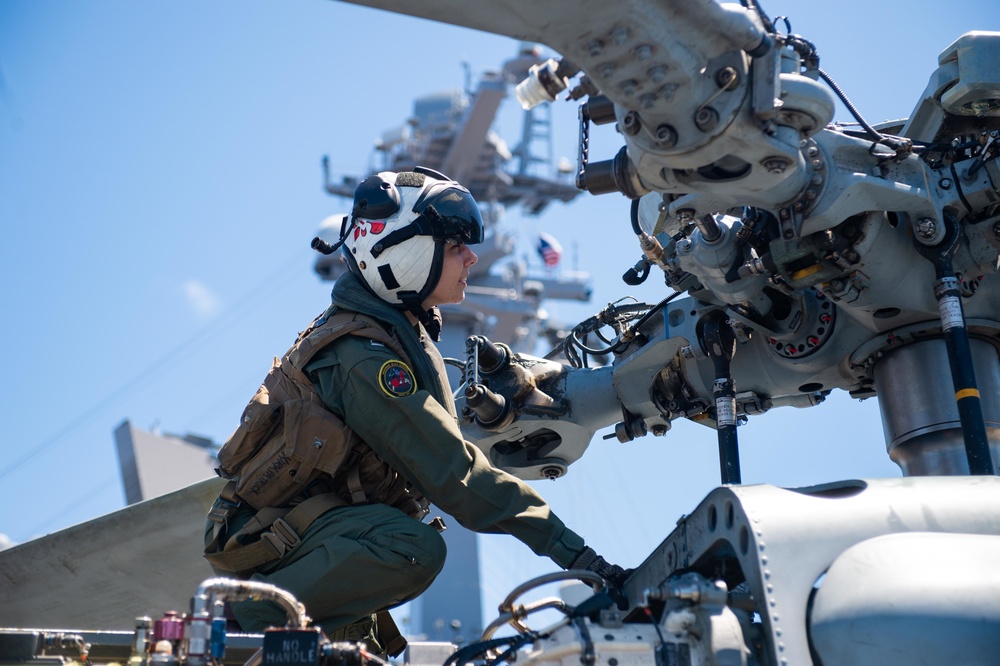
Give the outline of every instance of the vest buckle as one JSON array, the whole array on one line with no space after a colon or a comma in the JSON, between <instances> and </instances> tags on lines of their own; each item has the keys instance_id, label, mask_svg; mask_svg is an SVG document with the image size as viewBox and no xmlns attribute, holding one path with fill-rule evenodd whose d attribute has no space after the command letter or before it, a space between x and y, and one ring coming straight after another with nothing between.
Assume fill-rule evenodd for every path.
<instances>
[{"instance_id":1,"label":"vest buckle","mask_svg":"<svg viewBox=\"0 0 1000 666\"><path fill-rule=\"evenodd\" d=\"M275 551L278 557L281 557L301 543L301 539L292 527L282 518L278 518L273 523L270 530L261 534L261 540L267 542Z\"/></svg>"}]
</instances>

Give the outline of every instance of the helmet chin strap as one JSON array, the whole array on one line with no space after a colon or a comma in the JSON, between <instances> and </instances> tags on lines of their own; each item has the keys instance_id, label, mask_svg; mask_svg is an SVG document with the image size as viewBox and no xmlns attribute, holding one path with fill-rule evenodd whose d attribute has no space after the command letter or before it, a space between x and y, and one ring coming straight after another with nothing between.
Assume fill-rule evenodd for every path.
<instances>
[{"instance_id":1,"label":"helmet chin strap","mask_svg":"<svg viewBox=\"0 0 1000 666\"><path fill-rule=\"evenodd\" d=\"M435 307L428 309L424 309L418 294L412 291L397 293L397 296L402 304L405 311L408 312L418 319L428 333L435 342L440 341L440 336L442 325L442 318L439 309Z\"/></svg>"}]
</instances>

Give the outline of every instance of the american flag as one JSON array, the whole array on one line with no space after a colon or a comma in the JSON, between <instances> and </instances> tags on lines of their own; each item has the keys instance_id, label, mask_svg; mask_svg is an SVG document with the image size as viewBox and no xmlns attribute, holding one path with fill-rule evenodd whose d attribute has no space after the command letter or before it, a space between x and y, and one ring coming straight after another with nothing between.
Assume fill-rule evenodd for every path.
<instances>
[{"instance_id":1,"label":"american flag","mask_svg":"<svg viewBox=\"0 0 1000 666\"><path fill-rule=\"evenodd\" d=\"M539 235L537 247L538 252L546 266L554 266L559 263L563 250L561 244L551 235L541 232Z\"/></svg>"}]
</instances>

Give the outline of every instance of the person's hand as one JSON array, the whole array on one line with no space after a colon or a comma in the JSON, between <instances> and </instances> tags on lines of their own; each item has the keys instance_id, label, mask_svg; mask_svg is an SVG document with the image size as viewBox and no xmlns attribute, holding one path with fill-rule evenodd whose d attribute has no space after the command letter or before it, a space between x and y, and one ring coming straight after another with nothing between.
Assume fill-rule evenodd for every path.
<instances>
[{"instance_id":1,"label":"person's hand","mask_svg":"<svg viewBox=\"0 0 1000 666\"><path fill-rule=\"evenodd\" d=\"M570 565L570 569L583 569L597 574L606 581L608 593L621 609L627 608L627 602L622 591L622 587L632 570L625 570L621 566L607 562L603 557L599 555L590 547L586 547L574 560Z\"/></svg>"}]
</instances>

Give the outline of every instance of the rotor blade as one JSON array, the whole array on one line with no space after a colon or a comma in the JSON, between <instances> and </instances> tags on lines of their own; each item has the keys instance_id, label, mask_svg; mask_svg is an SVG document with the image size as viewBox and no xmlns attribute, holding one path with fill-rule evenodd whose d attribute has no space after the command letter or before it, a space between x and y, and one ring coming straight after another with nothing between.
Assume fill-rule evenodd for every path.
<instances>
[{"instance_id":1,"label":"rotor blade","mask_svg":"<svg viewBox=\"0 0 1000 666\"><path fill-rule=\"evenodd\" d=\"M19 545L0 553L0 575L5 593L0 609L0 627L59 627L132 630L136 616L158 614L165 610L185 611L199 583L215 574L202 556L202 536L208 511L226 481L214 478Z\"/></svg>"},{"instance_id":2,"label":"rotor blade","mask_svg":"<svg viewBox=\"0 0 1000 666\"><path fill-rule=\"evenodd\" d=\"M578 3L571 1L498 0L489 2L469 2L465 0L430 0L401 3L395 0L342 0L350 3L431 20L533 42L547 43L547 29L566 16L572 16L578 13Z\"/></svg>"}]
</instances>

